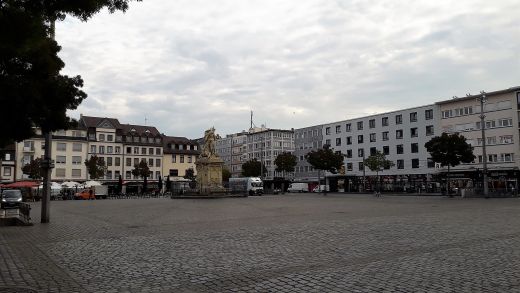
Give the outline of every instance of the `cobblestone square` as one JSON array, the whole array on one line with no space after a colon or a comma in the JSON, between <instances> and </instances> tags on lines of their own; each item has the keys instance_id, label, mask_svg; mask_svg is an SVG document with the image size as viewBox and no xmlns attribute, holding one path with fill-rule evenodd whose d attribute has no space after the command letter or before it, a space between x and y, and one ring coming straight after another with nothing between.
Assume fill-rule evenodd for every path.
<instances>
[{"instance_id":1,"label":"cobblestone square","mask_svg":"<svg viewBox=\"0 0 520 293\"><path fill-rule=\"evenodd\" d=\"M379 198L366 195L330 194L326 196L313 194L196 200L192 199L175 200L162 198L80 201L56 201L51 203L51 224L39 224L39 203L33 203L32 217L35 225L31 227L0 227L0 292L520 292L520 199L453 199L442 197L386 196Z\"/></svg>"}]
</instances>

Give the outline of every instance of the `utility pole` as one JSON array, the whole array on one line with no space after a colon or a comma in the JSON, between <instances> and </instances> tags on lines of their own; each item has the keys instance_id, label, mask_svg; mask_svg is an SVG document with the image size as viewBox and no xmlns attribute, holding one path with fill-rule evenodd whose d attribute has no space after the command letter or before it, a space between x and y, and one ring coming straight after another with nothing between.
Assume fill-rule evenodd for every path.
<instances>
[{"instance_id":1,"label":"utility pole","mask_svg":"<svg viewBox=\"0 0 520 293\"><path fill-rule=\"evenodd\" d=\"M362 158L363 162L362 160L363 168L363 188L362 192L365 192L366 188L365 182L366 178L365 169L365 157L364 148L363 151L363 156Z\"/></svg>"},{"instance_id":2,"label":"utility pole","mask_svg":"<svg viewBox=\"0 0 520 293\"><path fill-rule=\"evenodd\" d=\"M483 163L483 191L485 198L489 198L488 191L487 166L486 140L485 131L485 126L486 128L485 122L484 105L487 101L485 92L481 90L481 95L475 99L480 102L481 111L480 115L481 127L482 151Z\"/></svg>"}]
</instances>

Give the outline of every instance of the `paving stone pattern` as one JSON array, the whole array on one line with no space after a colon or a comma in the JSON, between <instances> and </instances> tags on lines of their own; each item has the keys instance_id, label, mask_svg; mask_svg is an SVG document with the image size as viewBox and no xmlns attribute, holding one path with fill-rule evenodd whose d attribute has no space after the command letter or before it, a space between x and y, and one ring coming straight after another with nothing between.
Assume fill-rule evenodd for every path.
<instances>
[{"instance_id":1,"label":"paving stone pattern","mask_svg":"<svg viewBox=\"0 0 520 293\"><path fill-rule=\"evenodd\" d=\"M307 194L200 200L143 199L51 202L51 224L38 224L40 204L33 204L33 219L36 223L31 227L0 227L0 292L520 292L520 199L452 199L440 197L426 197L346 195L334 194L326 196Z\"/></svg>"}]
</instances>

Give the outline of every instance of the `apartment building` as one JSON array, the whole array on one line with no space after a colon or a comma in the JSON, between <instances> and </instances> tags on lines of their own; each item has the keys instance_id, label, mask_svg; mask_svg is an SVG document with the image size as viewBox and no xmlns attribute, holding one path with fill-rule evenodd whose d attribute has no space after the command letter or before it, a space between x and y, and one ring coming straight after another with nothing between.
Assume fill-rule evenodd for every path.
<instances>
[{"instance_id":1,"label":"apartment building","mask_svg":"<svg viewBox=\"0 0 520 293\"><path fill-rule=\"evenodd\" d=\"M224 163L224 167L228 169L229 170L231 170L232 160L232 142L233 140L232 135L227 135L224 137L219 136L221 135L217 135L217 138L215 144L215 151L222 160Z\"/></svg>"},{"instance_id":2,"label":"apartment building","mask_svg":"<svg viewBox=\"0 0 520 293\"><path fill-rule=\"evenodd\" d=\"M162 172L165 176L169 176L171 181L186 175L186 170L193 169L195 176L197 172L195 163L200 152L198 143L196 141L181 137L163 136L163 148L164 152L163 157L163 165Z\"/></svg>"},{"instance_id":3,"label":"apartment building","mask_svg":"<svg viewBox=\"0 0 520 293\"><path fill-rule=\"evenodd\" d=\"M243 131L239 133L229 134L224 137L219 137L216 142L216 152L219 156L224 162L225 167L230 171L233 177L240 177L242 170L242 164L247 161L247 131Z\"/></svg>"},{"instance_id":4,"label":"apartment building","mask_svg":"<svg viewBox=\"0 0 520 293\"><path fill-rule=\"evenodd\" d=\"M0 183L9 183L15 181L16 155L16 144L12 144L0 149Z\"/></svg>"},{"instance_id":5,"label":"apartment building","mask_svg":"<svg viewBox=\"0 0 520 293\"><path fill-rule=\"evenodd\" d=\"M432 179L432 174L437 173L435 166L424 146L434 135L440 134L439 123L439 106L434 104L352 119L326 124L322 126L324 144L329 144L334 151L342 153L345 157L345 163L346 175L328 175L332 179L353 179L348 183L354 186L347 186L350 190L359 188L359 179L365 176L377 175L364 166L364 160L377 151L384 153L387 159L393 161L395 165L387 170L383 170L379 173L384 175L386 181L406 185L410 182L420 181L425 182Z\"/></svg>"},{"instance_id":6,"label":"apartment building","mask_svg":"<svg viewBox=\"0 0 520 293\"><path fill-rule=\"evenodd\" d=\"M57 131L52 134L52 142L51 159L55 161L55 166L52 170L51 179L61 181L83 181L87 180L87 171L84 162L87 157L88 142L86 129L80 125L77 129L65 130L61 130ZM43 158L45 149L45 140L41 132L38 128L34 137L23 141L16 144L16 180L29 179L29 177L22 172L22 167L37 158Z\"/></svg>"},{"instance_id":7,"label":"apartment building","mask_svg":"<svg viewBox=\"0 0 520 293\"><path fill-rule=\"evenodd\" d=\"M313 167L309 164L305 158L306 154L313 150L316 150L322 148L323 142L323 137L322 133L323 125L317 125L309 127L297 129L294 130L294 134L295 150L293 154L297 157L297 164L295 168L295 175L294 180L304 182L318 182L318 171L313 169Z\"/></svg>"},{"instance_id":8,"label":"apartment building","mask_svg":"<svg viewBox=\"0 0 520 293\"><path fill-rule=\"evenodd\" d=\"M493 185L505 185L507 180L509 185L517 185L520 155L519 132L520 86L508 89L486 93L486 102L484 106L485 125L481 125L481 108L479 99L481 94L474 95L442 101L436 103L440 108L441 115L440 124L442 132L453 133L459 133L465 136L467 140L474 148L475 162L463 164L451 169L450 176L462 182L477 178L483 167L483 161L487 160L488 175ZM486 159L482 154L483 142L481 132L481 127L485 127L486 145Z\"/></svg>"},{"instance_id":9,"label":"apartment building","mask_svg":"<svg viewBox=\"0 0 520 293\"><path fill-rule=\"evenodd\" d=\"M284 152L288 152L293 153L295 149L294 142L294 130L271 129L265 128L252 128L247 135L247 160L256 159L259 161L263 162L266 168L264 179L268 180L272 180L278 177L292 178L295 173L285 174L275 171L276 167L274 163L275 160L278 155Z\"/></svg>"}]
</instances>

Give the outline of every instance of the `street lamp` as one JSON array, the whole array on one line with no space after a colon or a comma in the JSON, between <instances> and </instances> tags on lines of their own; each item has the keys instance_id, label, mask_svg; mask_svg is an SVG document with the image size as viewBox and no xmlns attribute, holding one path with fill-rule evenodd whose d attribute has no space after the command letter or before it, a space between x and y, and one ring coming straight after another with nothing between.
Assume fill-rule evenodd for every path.
<instances>
[{"instance_id":1,"label":"street lamp","mask_svg":"<svg viewBox=\"0 0 520 293\"><path fill-rule=\"evenodd\" d=\"M482 146L483 168L483 192L485 197L488 198L488 191L487 168L487 160L486 147L485 124L484 105L487 101L486 94L484 91L480 91L481 95L475 99L479 102L480 102L481 112L479 118L480 116L481 124L481 132Z\"/></svg>"}]
</instances>

